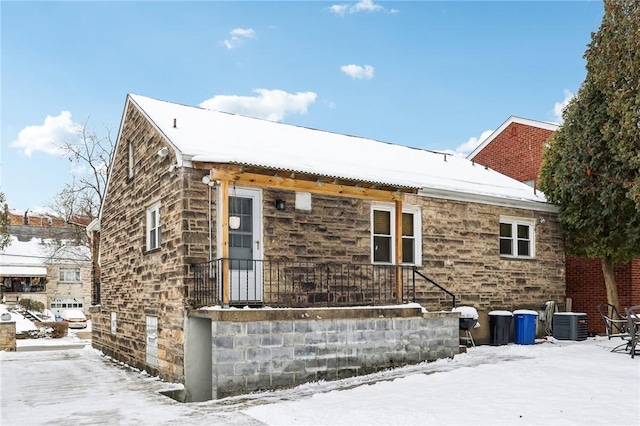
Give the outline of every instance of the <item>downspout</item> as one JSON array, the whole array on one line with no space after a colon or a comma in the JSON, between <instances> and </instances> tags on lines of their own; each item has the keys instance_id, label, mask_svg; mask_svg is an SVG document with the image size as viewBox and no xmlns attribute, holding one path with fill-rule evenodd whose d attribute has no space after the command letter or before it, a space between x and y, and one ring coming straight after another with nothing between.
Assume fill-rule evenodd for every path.
<instances>
[{"instance_id":1,"label":"downspout","mask_svg":"<svg viewBox=\"0 0 640 426\"><path fill-rule=\"evenodd\" d=\"M208 186L208 223L209 245L209 259L210 269L212 266L212 211L211 201L212 195L212 186L210 181L207 186Z\"/></svg>"}]
</instances>

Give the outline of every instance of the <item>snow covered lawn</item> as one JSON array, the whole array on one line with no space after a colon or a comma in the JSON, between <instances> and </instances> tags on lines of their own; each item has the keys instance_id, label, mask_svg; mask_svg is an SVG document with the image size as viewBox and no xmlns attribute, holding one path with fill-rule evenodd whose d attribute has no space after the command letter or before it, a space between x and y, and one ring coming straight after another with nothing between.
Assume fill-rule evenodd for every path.
<instances>
[{"instance_id":1,"label":"snow covered lawn","mask_svg":"<svg viewBox=\"0 0 640 426\"><path fill-rule=\"evenodd\" d=\"M333 382L310 383L293 389L260 393L192 404L182 404L160 394L162 390L179 389L180 385L166 383L113 361L91 348L37 352L0 352L1 425L77 424L124 425L214 424L245 425L582 425L623 425L640 424L640 356L632 360L628 354L608 352L620 342L597 337L580 342L549 339L532 345L480 346L454 358Z\"/></svg>"}]
</instances>

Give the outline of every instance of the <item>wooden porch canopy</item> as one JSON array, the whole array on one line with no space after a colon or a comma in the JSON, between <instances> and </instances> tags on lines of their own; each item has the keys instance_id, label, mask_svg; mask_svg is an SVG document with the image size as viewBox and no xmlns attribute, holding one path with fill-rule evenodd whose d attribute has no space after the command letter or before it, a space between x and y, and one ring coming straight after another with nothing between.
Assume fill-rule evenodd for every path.
<instances>
[{"instance_id":1,"label":"wooden porch canopy","mask_svg":"<svg viewBox=\"0 0 640 426\"><path fill-rule=\"evenodd\" d=\"M287 170L272 169L258 166L242 164L224 164L196 163L195 167L199 169L210 169L210 180L216 182L222 194L228 194L230 184L269 189L280 189L343 197L364 199L385 202L395 202L395 236L402 236L402 199L405 194L416 194L419 188L369 181L358 180ZM229 257L229 201L228 196L220 197L221 201L219 208L221 216L221 256L224 260ZM226 307L229 303L230 287L228 262L223 262L222 302ZM395 237L395 265L402 265L402 238ZM397 304L402 302L402 271L399 267L396 276L396 292Z\"/></svg>"}]
</instances>

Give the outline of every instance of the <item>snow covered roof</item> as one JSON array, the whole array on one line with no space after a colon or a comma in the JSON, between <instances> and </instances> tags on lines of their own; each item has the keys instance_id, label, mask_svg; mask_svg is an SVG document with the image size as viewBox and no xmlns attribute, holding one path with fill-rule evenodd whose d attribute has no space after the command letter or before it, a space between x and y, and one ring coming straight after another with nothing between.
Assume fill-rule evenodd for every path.
<instances>
[{"instance_id":1,"label":"snow covered roof","mask_svg":"<svg viewBox=\"0 0 640 426\"><path fill-rule=\"evenodd\" d=\"M129 95L127 99L138 107L165 137L168 143L175 151L178 165L190 165L192 161L203 162L241 164L369 183L376 183L399 188L411 188L427 195L458 199L469 199L500 204L500 199L514 206L553 210L553 206L547 204L543 194L522 183L460 157L358 137L334 133L157 100L137 95Z\"/></svg>"},{"instance_id":2,"label":"snow covered roof","mask_svg":"<svg viewBox=\"0 0 640 426\"><path fill-rule=\"evenodd\" d=\"M61 264L73 262L86 262L90 257L90 251L88 247L82 245L70 244L64 240L59 244L54 245L57 250L54 256L50 255L53 249L54 240L48 239L32 238L27 241L20 241L16 236L11 236L11 244L4 249L0 254L0 275L27 276L46 276L46 265L50 263L56 263Z\"/></svg>"}]
</instances>

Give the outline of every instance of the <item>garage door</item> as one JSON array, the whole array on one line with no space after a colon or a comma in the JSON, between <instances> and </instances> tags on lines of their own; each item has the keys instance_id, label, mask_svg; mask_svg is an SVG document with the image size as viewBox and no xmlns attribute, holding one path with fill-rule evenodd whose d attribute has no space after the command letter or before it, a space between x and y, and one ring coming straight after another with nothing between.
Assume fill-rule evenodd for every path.
<instances>
[{"instance_id":1,"label":"garage door","mask_svg":"<svg viewBox=\"0 0 640 426\"><path fill-rule=\"evenodd\" d=\"M53 297L51 301L50 309L55 316L58 316L62 310L67 309L78 309L84 311L84 303L83 298L79 297L78 298L62 297Z\"/></svg>"}]
</instances>

